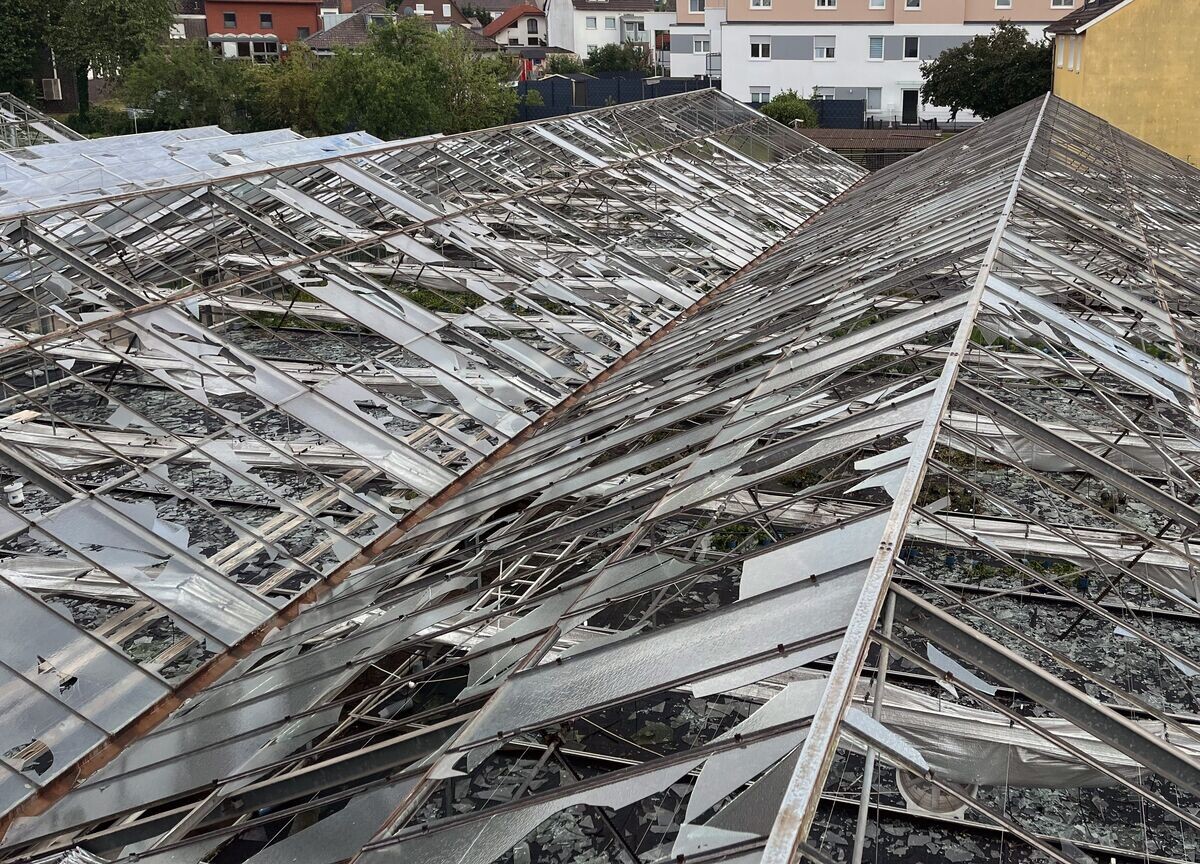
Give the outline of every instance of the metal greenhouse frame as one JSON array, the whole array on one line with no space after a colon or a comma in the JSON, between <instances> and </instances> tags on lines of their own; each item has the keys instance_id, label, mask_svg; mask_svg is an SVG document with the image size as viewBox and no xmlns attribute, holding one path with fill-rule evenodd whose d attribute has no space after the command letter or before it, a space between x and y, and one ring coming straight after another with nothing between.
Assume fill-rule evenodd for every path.
<instances>
[{"instance_id":1,"label":"metal greenhouse frame","mask_svg":"<svg viewBox=\"0 0 1200 864\"><path fill-rule=\"evenodd\" d=\"M1200 173L1049 95L873 175L710 90L501 129L398 143L196 140L187 171L154 140L120 178L67 187L24 173L0 228L6 403L0 442L6 486L2 663L4 860L410 862L927 861L1194 861L1200 847L1199 588L1200 408L1196 390Z\"/></svg>"}]
</instances>

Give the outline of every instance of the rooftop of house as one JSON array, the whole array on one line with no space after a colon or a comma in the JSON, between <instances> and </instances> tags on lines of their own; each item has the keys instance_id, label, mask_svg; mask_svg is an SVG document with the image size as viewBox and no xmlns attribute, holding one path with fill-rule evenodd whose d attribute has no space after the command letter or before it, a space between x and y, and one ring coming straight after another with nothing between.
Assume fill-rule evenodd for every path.
<instances>
[{"instance_id":1,"label":"rooftop of house","mask_svg":"<svg viewBox=\"0 0 1200 864\"><path fill-rule=\"evenodd\" d=\"M543 9L528 3L511 7L484 27L482 31L483 35L491 37L516 23L522 18L529 16L544 16Z\"/></svg>"},{"instance_id":2,"label":"rooftop of house","mask_svg":"<svg viewBox=\"0 0 1200 864\"><path fill-rule=\"evenodd\" d=\"M336 47L356 47L366 44L369 38L369 29L372 23L378 23L378 19L396 19L398 14L378 3L371 3L358 8L353 15L333 27L308 37L304 42L315 51L331 51ZM429 26L443 30L450 26L456 26L466 37L475 51L482 53L499 51L499 45L493 40L465 26L440 22L421 15L422 20Z\"/></svg>"},{"instance_id":3,"label":"rooftop of house","mask_svg":"<svg viewBox=\"0 0 1200 864\"><path fill-rule=\"evenodd\" d=\"M1084 5L1072 11L1046 28L1046 32L1052 34L1075 34L1099 17L1129 0L1086 0Z\"/></svg>"},{"instance_id":4,"label":"rooftop of house","mask_svg":"<svg viewBox=\"0 0 1200 864\"><path fill-rule=\"evenodd\" d=\"M600 11L636 12L656 12L656 5L655 0L574 0L574 6L577 11L595 12Z\"/></svg>"},{"instance_id":5,"label":"rooftop of house","mask_svg":"<svg viewBox=\"0 0 1200 864\"><path fill-rule=\"evenodd\" d=\"M400 0L395 7L400 14L413 14L420 15L435 23L469 24L468 20L454 0Z\"/></svg>"}]
</instances>

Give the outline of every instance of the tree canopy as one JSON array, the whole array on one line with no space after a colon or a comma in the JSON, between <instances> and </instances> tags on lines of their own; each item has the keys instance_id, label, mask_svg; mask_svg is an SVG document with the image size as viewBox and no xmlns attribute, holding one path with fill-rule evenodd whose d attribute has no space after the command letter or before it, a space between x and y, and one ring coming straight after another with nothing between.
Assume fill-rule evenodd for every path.
<instances>
[{"instance_id":1,"label":"tree canopy","mask_svg":"<svg viewBox=\"0 0 1200 864\"><path fill-rule=\"evenodd\" d=\"M585 71L584 65L575 54L563 53L565 54L552 54L546 60L543 74L568 74L581 73Z\"/></svg>"},{"instance_id":2,"label":"tree canopy","mask_svg":"<svg viewBox=\"0 0 1200 864\"><path fill-rule=\"evenodd\" d=\"M782 92L773 97L769 102L761 107L761 112L772 119L789 126L795 121L801 121L801 125L808 127L816 127L818 123L817 113L808 100L803 99L793 88Z\"/></svg>"},{"instance_id":3,"label":"tree canopy","mask_svg":"<svg viewBox=\"0 0 1200 864\"><path fill-rule=\"evenodd\" d=\"M144 56L127 71L122 94L129 104L152 111L149 124L157 128L217 124L232 132L289 126L304 134L332 134L362 129L385 139L465 131L508 122L515 113L517 93L509 83L513 72L510 59L477 55L458 27L441 34L414 16L373 27L367 46L336 50L332 57L318 59L304 43L292 44L281 62L265 64L219 58L201 44L170 43Z\"/></svg>"},{"instance_id":4,"label":"tree canopy","mask_svg":"<svg viewBox=\"0 0 1200 864\"><path fill-rule=\"evenodd\" d=\"M1030 42L1026 29L1004 20L987 35L980 35L957 47L946 50L934 60L922 63L921 70L924 81L921 91L923 101L949 108L953 115L967 109L986 120L1043 94L1052 87L1052 46L1046 41Z\"/></svg>"},{"instance_id":5,"label":"tree canopy","mask_svg":"<svg viewBox=\"0 0 1200 864\"><path fill-rule=\"evenodd\" d=\"M112 77L129 66L167 35L175 9L174 0L3 0L0 5L0 89L29 95L28 81L33 78L39 51L46 49L52 52L62 71L73 75L80 89L80 113L87 114L87 84L89 68L97 77Z\"/></svg>"},{"instance_id":6,"label":"tree canopy","mask_svg":"<svg viewBox=\"0 0 1200 864\"><path fill-rule=\"evenodd\" d=\"M591 49L584 63L585 71L593 74L601 72L621 72L625 71L651 73L649 53L643 48L630 43L615 44L611 43Z\"/></svg>"}]
</instances>

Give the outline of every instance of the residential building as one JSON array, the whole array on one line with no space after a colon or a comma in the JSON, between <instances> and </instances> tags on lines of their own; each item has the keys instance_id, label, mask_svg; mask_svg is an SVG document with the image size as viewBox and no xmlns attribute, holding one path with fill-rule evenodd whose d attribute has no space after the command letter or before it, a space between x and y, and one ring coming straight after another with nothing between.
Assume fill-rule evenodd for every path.
<instances>
[{"instance_id":1,"label":"residential building","mask_svg":"<svg viewBox=\"0 0 1200 864\"><path fill-rule=\"evenodd\" d=\"M400 0L395 6L396 11L402 15L419 15L438 25L469 25L469 21L453 0Z\"/></svg>"},{"instance_id":2,"label":"residential building","mask_svg":"<svg viewBox=\"0 0 1200 864\"><path fill-rule=\"evenodd\" d=\"M178 0L176 13L173 18L169 33L171 39L205 39L209 31L207 25L205 0Z\"/></svg>"},{"instance_id":3,"label":"residential building","mask_svg":"<svg viewBox=\"0 0 1200 864\"><path fill-rule=\"evenodd\" d=\"M1046 29L1055 40L1054 69L1054 93L1151 144L1193 164L1200 164L1200 114L1193 110L1200 85L1200 67L1195 54L1194 22L1200 6L1196 0L1088 0L1086 4Z\"/></svg>"},{"instance_id":4,"label":"residential building","mask_svg":"<svg viewBox=\"0 0 1200 864\"><path fill-rule=\"evenodd\" d=\"M263 62L277 59L287 43L305 39L323 29L322 14L342 12L338 0L206 0L206 17L209 42L228 58L242 58Z\"/></svg>"},{"instance_id":5,"label":"residential building","mask_svg":"<svg viewBox=\"0 0 1200 864\"><path fill-rule=\"evenodd\" d=\"M920 103L920 63L989 30L1004 19L1024 25L1033 39L1042 39L1045 27L1084 2L1080 0L680 0L671 34L670 68L673 76L711 75L722 79L722 90L745 102L760 103L787 89L822 98L863 99L869 116L911 124L923 119L949 120L950 110ZM975 119L960 112L958 120Z\"/></svg>"},{"instance_id":6,"label":"residential building","mask_svg":"<svg viewBox=\"0 0 1200 864\"><path fill-rule=\"evenodd\" d=\"M331 56L336 47L357 47L367 43L371 26L388 23L398 18L400 14L378 3L361 5L356 11L338 16L339 20L328 28L307 38L304 42L319 56ZM494 53L499 51L499 44L466 25L434 20L431 16L424 16L420 19L430 27L442 32L451 27L459 27L475 51L481 53Z\"/></svg>"},{"instance_id":7,"label":"residential building","mask_svg":"<svg viewBox=\"0 0 1200 864\"><path fill-rule=\"evenodd\" d=\"M518 64L516 77L518 81L525 81L538 79L542 77L547 64L550 58L556 55L573 55L564 49L553 47L527 46L501 46L504 54L515 59Z\"/></svg>"},{"instance_id":8,"label":"residential building","mask_svg":"<svg viewBox=\"0 0 1200 864\"><path fill-rule=\"evenodd\" d=\"M648 52L652 50L657 32L668 32L675 20L675 12L657 0L547 0L545 7L549 44L564 48L585 58L593 49L609 44L630 43L644 47Z\"/></svg>"},{"instance_id":9,"label":"residential building","mask_svg":"<svg viewBox=\"0 0 1200 864\"><path fill-rule=\"evenodd\" d=\"M529 4L514 6L484 26L482 31L483 35L495 39L499 44L507 46L545 46L547 42L547 25L545 13L537 6Z\"/></svg>"}]
</instances>

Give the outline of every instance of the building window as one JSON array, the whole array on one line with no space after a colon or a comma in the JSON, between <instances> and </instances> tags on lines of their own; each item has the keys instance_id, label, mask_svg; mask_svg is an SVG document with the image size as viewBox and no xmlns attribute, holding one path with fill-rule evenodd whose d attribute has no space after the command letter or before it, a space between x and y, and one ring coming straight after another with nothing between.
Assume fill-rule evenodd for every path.
<instances>
[{"instance_id":1,"label":"building window","mask_svg":"<svg viewBox=\"0 0 1200 864\"><path fill-rule=\"evenodd\" d=\"M832 100L836 98L836 88L830 87L818 87L820 86L814 88L812 98L816 100Z\"/></svg>"},{"instance_id":2,"label":"building window","mask_svg":"<svg viewBox=\"0 0 1200 864\"><path fill-rule=\"evenodd\" d=\"M771 98L770 87L758 87L752 86L750 89L750 103L758 105L769 103Z\"/></svg>"},{"instance_id":3,"label":"building window","mask_svg":"<svg viewBox=\"0 0 1200 864\"><path fill-rule=\"evenodd\" d=\"M995 0L995 9L1012 9L1012 0Z\"/></svg>"},{"instance_id":4,"label":"building window","mask_svg":"<svg viewBox=\"0 0 1200 864\"><path fill-rule=\"evenodd\" d=\"M705 0L689 0L689 12L694 13L703 13L705 10Z\"/></svg>"},{"instance_id":5,"label":"building window","mask_svg":"<svg viewBox=\"0 0 1200 864\"><path fill-rule=\"evenodd\" d=\"M703 37L694 37L693 42L693 53L698 54L707 54L710 50L710 39L707 35Z\"/></svg>"},{"instance_id":6,"label":"building window","mask_svg":"<svg viewBox=\"0 0 1200 864\"><path fill-rule=\"evenodd\" d=\"M915 36L904 36L903 55L904 59L909 60L919 59L920 55L919 44L919 37Z\"/></svg>"},{"instance_id":7,"label":"building window","mask_svg":"<svg viewBox=\"0 0 1200 864\"><path fill-rule=\"evenodd\" d=\"M1074 0L1051 0L1051 8L1072 8L1074 4Z\"/></svg>"},{"instance_id":8,"label":"building window","mask_svg":"<svg viewBox=\"0 0 1200 864\"><path fill-rule=\"evenodd\" d=\"M750 7L754 9L768 9L772 8L772 0L751 0Z\"/></svg>"},{"instance_id":9,"label":"building window","mask_svg":"<svg viewBox=\"0 0 1200 864\"><path fill-rule=\"evenodd\" d=\"M870 0L869 5L869 9L882 9L886 8L886 0Z\"/></svg>"},{"instance_id":10,"label":"building window","mask_svg":"<svg viewBox=\"0 0 1200 864\"><path fill-rule=\"evenodd\" d=\"M309 27L297 27L297 39L307 39L310 35L311 31Z\"/></svg>"},{"instance_id":11,"label":"building window","mask_svg":"<svg viewBox=\"0 0 1200 864\"><path fill-rule=\"evenodd\" d=\"M769 60L771 56L771 43L769 38L756 37L752 37L750 43L750 59L755 60Z\"/></svg>"},{"instance_id":12,"label":"building window","mask_svg":"<svg viewBox=\"0 0 1200 864\"><path fill-rule=\"evenodd\" d=\"M884 36L869 36L869 43L868 59L875 61L884 60Z\"/></svg>"},{"instance_id":13,"label":"building window","mask_svg":"<svg viewBox=\"0 0 1200 864\"><path fill-rule=\"evenodd\" d=\"M872 112L878 112L882 110L882 88L874 87L876 88L867 88L866 93L866 110Z\"/></svg>"},{"instance_id":14,"label":"building window","mask_svg":"<svg viewBox=\"0 0 1200 864\"><path fill-rule=\"evenodd\" d=\"M616 17L605 17L605 30L616 30Z\"/></svg>"},{"instance_id":15,"label":"building window","mask_svg":"<svg viewBox=\"0 0 1200 864\"><path fill-rule=\"evenodd\" d=\"M536 18L529 18L527 21L527 33L532 34L538 34L539 30L538 22Z\"/></svg>"},{"instance_id":16,"label":"building window","mask_svg":"<svg viewBox=\"0 0 1200 864\"><path fill-rule=\"evenodd\" d=\"M905 0L905 8L909 10L921 10L921 0Z\"/></svg>"},{"instance_id":17,"label":"building window","mask_svg":"<svg viewBox=\"0 0 1200 864\"><path fill-rule=\"evenodd\" d=\"M819 61L831 61L835 59L835 36L819 36L814 38L814 55L813 59Z\"/></svg>"},{"instance_id":18,"label":"building window","mask_svg":"<svg viewBox=\"0 0 1200 864\"><path fill-rule=\"evenodd\" d=\"M223 12L223 25L225 29L236 29L237 25L237 18L235 12Z\"/></svg>"},{"instance_id":19,"label":"building window","mask_svg":"<svg viewBox=\"0 0 1200 864\"><path fill-rule=\"evenodd\" d=\"M837 9L837 0L816 0L816 9Z\"/></svg>"},{"instance_id":20,"label":"building window","mask_svg":"<svg viewBox=\"0 0 1200 864\"><path fill-rule=\"evenodd\" d=\"M594 16L587 16L585 20L585 25L586 29L593 30L597 29L597 18Z\"/></svg>"},{"instance_id":21,"label":"building window","mask_svg":"<svg viewBox=\"0 0 1200 864\"><path fill-rule=\"evenodd\" d=\"M451 4L442 4L442 16L448 19L452 17L452 9Z\"/></svg>"},{"instance_id":22,"label":"building window","mask_svg":"<svg viewBox=\"0 0 1200 864\"><path fill-rule=\"evenodd\" d=\"M1082 66L1082 59L1084 40L1084 36L1078 36L1076 39L1076 48L1075 65L1074 70L1076 74L1080 73Z\"/></svg>"},{"instance_id":23,"label":"building window","mask_svg":"<svg viewBox=\"0 0 1200 864\"><path fill-rule=\"evenodd\" d=\"M260 23L259 25L260 29L273 29L273 17L272 13L260 13Z\"/></svg>"}]
</instances>

